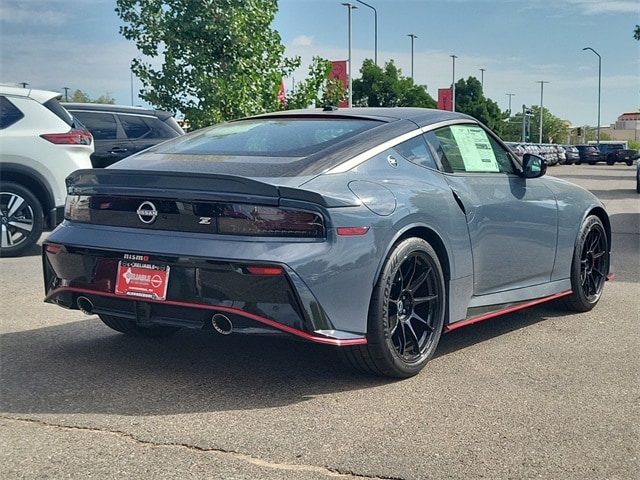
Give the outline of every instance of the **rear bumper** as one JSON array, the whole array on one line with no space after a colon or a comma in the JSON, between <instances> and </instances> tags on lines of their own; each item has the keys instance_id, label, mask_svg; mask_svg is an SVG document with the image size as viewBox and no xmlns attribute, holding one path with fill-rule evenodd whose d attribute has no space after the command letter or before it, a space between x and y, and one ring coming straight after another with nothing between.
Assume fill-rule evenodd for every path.
<instances>
[{"instance_id":1,"label":"rear bumper","mask_svg":"<svg viewBox=\"0 0 640 480\"><path fill-rule=\"evenodd\" d=\"M284 332L313 342L337 345L366 344L365 335L337 330L313 295L293 271L285 264L262 264L281 270L280 274L252 274L248 268L249 264L237 261L225 261L186 257L152 256L144 260L150 264L168 267L170 271L165 300L143 298L116 293L116 285L121 254L100 249L74 248L46 242L43 251L43 265L46 301L70 309L79 309L78 300L88 313L110 315L135 321L139 326L166 325L199 329L212 329L212 316L221 314L230 319L235 332L256 333L265 330Z\"/></svg>"}]
</instances>

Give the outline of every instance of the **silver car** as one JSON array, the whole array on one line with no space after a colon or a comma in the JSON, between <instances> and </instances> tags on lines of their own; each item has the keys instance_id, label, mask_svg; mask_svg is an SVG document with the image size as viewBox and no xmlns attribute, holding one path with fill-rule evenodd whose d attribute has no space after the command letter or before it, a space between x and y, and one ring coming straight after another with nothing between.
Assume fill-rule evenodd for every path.
<instances>
[{"instance_id":1,"label":"silver car","mask_svg":"<svg viewBox=\"0 0 640 480\"><path fill-rule=\"evenodd\" d=\"M415 376L433 355L443 332L557 298L574 311L588 311L597 304L609 273L611 236L610 221L603 205L592 193L562 180L545 176L546 164L543 158L526 153L520 161L492 132L469 116L450 112L414 108L282 111L221 124L185 135L126 159L109 168L77 171L67 179L68 193L65 222L48 237L43 249L46 302L96 315L111 328L130 335L167 336L185 327L223 334L275 332L337 347L349 365L364 372L393 377Z\"/></svg>"}]
</instances>

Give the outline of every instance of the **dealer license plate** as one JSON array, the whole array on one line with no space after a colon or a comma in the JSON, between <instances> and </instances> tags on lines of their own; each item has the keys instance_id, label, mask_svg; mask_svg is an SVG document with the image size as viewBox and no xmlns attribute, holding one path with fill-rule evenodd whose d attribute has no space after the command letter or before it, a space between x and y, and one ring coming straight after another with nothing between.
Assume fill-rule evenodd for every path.
<instances>
[{"instance_id":1,"label":"dealer license plate","mask_svg":"<svg viewBox=\"0 0 640 480\"><path fill-rule=\"evenodd\" d=\"M166 296L170 267L165 265L156 265L131 261L120 261L118 265L115 292L116 295L121 295L145 298L156 300L165 300Z\"/></svg>"}]
</instances>

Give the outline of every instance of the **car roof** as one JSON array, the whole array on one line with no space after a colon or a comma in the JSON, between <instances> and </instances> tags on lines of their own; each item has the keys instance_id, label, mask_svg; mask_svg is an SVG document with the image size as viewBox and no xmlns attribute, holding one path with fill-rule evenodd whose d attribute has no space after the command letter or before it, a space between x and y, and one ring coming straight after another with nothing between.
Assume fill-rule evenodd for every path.
<instances>
[{"instance_id":1,"label":"car roof","mask_svg":"<svg viewBox=\"0 0 640 480\"><path fill-rule=\"evenodd\" d=\"M52 91L35 89L25 88L4 85L0 85L0 94L8 96L32 98L40 103L45 103L54 98L59 99L63 98L61 93Z\"/></svg>"},{"instance_id":2,"label":"car roof","mask_svg":"<svg viewBox=\"0 0 640 480\"><path fill-rule=\"evenodd\" d=\"M148 109L143 107L94 103L68 102L63 102L63 106L68 110L78 110L100 112L120 113L140 115L144 115L144 114L156 116L163 118L172 116L174 115L170 112L162 110Z\"/></svg>"},{"instance_id":3,"label":"car roof","mask_svg":"<svg viewBox=\"0 0 640 480\"><path fill-rule=\"evenodd\" d=\"M445 121L465 119L477 122L474 118L461 113L416 107L367 107L341 108L329 107L324 109L304 109L275 112L259 115L258 118L312 117L356 118L369 119L387 122L402 120L407 120L412 122L421 127Z\"/></svg>"},{"instance_id":4,"label":"car roof","mask_svg":"<svg viewBox=\"0 0 640 480\"><path fill-rule=\"evenodd\" d=\"M223 152L196 150L200 139L206 139L209 129L224 128L222 124L209 127L192 133L181 139L175 139L118 162L118 167L126 169L183 170L203 172L214 171L218 173L257 178L278 177L301 177L318 175L342 163L347 159L369 152L373 146L382 145L391 142L403 135L425 127L459 123L479 124L474 118L460 113L420 108L367 108L344 109L309 109L273 112L228 122L228 125L245 122L269 124L282 122L292 124L310 122L356 122L359 126L352 135L339 136L333 141L322 142L318 148L294 150L286 154L279 153L271 155L227 151ZM208 155L216 161L202 161ZM279 126L269 126L278 133ZM365 123L370 123L363 129L359 129ZM181 145L185 146L187 150L181 150Z\"/></svg>"}]
</instances>

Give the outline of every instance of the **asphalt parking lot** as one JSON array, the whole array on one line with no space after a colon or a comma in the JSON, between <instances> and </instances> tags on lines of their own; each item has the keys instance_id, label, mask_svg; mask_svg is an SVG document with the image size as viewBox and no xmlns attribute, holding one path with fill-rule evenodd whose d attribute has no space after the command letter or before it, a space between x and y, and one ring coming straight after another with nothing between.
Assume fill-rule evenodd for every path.
<instances>
[{"instance_id":1,"label":"asphalt parking lot","mask_svg":"<svg viewBox=\"0 0 640 480\"><path fill-rule=\"evenodd\" d=\"M109 330L98 318L44 304L39 251L18 259L0 258L0 381L0 470L4 479L62 478L229 479L540 479L636 479L640 468L640 385L638 347L640 339L640 198L635 191L635 165L553 166L548 173L588 187L605 202L612 219L615 280L607 284L602 300L592 312L567 315L558 305L550 303L445 334L434 358L420 375L402 382L365 376L346 370L329 347L274 339L228 336L185 331L165 340L132 339Z\"/></svg>"}]
</instances>

